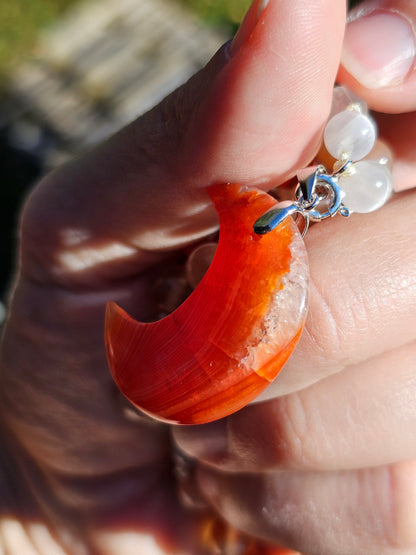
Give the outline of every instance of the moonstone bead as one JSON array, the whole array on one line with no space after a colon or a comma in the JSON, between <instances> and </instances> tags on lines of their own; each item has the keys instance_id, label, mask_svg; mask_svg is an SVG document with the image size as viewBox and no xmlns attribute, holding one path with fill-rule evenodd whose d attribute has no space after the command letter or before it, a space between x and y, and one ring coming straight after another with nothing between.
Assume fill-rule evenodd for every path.
<instances>
[{"instance_id":1,"label":"moonstone bead","mask_svg":"<svg viewBox=\"0 0 416 555\"><path fill-rule=\"evenodd\" d=\"M329 120L324 131L324 143L329 153L338 160L344 158L352 161L356 161L365 157L372 149L375 143L377 133L375 125L370 117L354 110L346 110L339 113Z\"/></svg>"},{"instance_id":2,"label":"moonstone bead","mask_svg":"<svg viewBox=\"0 0 416 555\"><path fill-rule=\"evenodd\" d=\"M374 147L370 153L365 157L366 160L370 160L375 161L382 165L387 167L391 172L393 164L393 154L391 150L387 144L381 140L377 139Z\"/></svg>"},{"instance_id":3,"label":"moonstone bead","mask_svg":"<svg viewBox=\"0 0 416 555\"><path fill-rule=\"evenodd\" d=\"M330 119L335 115L340 112L345 110L352 106L356 107L358 111L366 115L368 111L367 105L364 101L344 86L335 86L333 92L332 103L329 118Z\"/></svg>"},{"instance_id":4,"label":"moonstone bead","mask_svg":"<svg viewBox=\"0 0 416 555\"><path fill-rule=\"evenodd\" d=\"M349 168L345 173L341 174L338 181L339 185L346 195L343 201L344 206L353 212L362 213L368 213L378 209L386 203L392 193L393 185L391 173L387 167L381 165L374 161L367 160L358 162Z\"/></svg>"}]
</instances>

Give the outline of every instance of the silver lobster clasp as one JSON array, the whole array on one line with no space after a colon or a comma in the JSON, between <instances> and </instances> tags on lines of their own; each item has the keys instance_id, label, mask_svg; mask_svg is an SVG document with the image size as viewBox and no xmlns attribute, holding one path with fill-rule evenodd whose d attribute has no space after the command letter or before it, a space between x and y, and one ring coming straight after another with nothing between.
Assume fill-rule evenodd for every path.
<instances>
[{"instance_id":1,"label":"silver lobster clasp","mask_svg":"<svg viewBox=\"0 0 416 555\"><path fill-rule=\"evenodd\" d=\"M328 174L324 166L318 166L314 168L307 168L298 172L298 185L295 192L295 200L279 202L276 206L268 211L257 219L253 227L254 232L260 235L268 233L278 226L287 218L291 216L303 216L304 222L302 236L306 234L310 222L317 222L334 216L338 213L346 217L350 215L349 211L343 204L344 193L337 183L337 174Z\"/></svg>"}]
</instances>

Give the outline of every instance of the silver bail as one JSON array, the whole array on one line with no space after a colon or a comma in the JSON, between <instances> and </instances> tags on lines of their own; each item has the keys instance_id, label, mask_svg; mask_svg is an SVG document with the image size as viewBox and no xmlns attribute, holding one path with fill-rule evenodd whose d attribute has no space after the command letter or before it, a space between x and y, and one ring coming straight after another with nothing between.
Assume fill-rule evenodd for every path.
<instances>
[{"instance_id":1,"label":"silver bail","mask_svg":"<svg viewBox=\"0 0 416 555\"><path fill-rule=\"evenodd\" d=\"M269 233L289 217L294 215L300 211L298 204L290 201L284 201L279 203L278 203L276 207L271 209L265 213L259 218L256 221L253 227L254 232L259 235L263 235Z\"/></svg>"},{"instance_id":2,"label":"silver bail","mask_svg":"<svg viewBox=\"0 0 416 555\"><path fill-rule=\"evenodd\" d=\"M306 168L298 172L298 185L295 194L297 200L291 201L284 201L279 203L274 207L258 218L254 224L253 229L254 233L261 235L269 233L279 225L286 219L291 216L301 215L304 220L304 224L302 232L302 237L306 234L310 221L317 222L336 215L338 213L346 217L350 215L348 209L344 206L342 202L345 195L341 188L337 185L337 174L328 174L324 166L316 166L313 168Z\"/></svg>"}]
</instances>

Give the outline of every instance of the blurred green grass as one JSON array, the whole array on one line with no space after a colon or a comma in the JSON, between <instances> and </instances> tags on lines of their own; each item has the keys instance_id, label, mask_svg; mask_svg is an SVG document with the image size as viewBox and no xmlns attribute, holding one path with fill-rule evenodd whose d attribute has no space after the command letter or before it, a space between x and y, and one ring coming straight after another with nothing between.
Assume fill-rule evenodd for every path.
<instances>
[{"instance_id":1,"label":"blurred green grass","mask_svg":"<svg viewBox=\"0 0 416 555\"><path fill-rule=\"evenodd\" d=\"M68 8L80 0L0 0L0 80L15 63L31 53L36 42L36 38L39 31L53 22ZM231 33L235 31L252 0L172 0L183 4L191 9L207 23L225 28ZM357 0L350 0L349 5L357 4Z\"/></svg>"},{"instance_id":2,"label":"blurred green grass","mask_svg":"<svg viewBox=\"0 0 416 555\"><path fill-rule=\"evenodd\" d=\"M68 8L80 0L0 0L0 80L15 63L31 53L35 45L38 32L53 22ZM228 28L232 32L236 28L251 0L175 0L190 8L207 23L217 25Z\"/></svg>"},{"instance_id":3,"label":"blurred green grass","mask_svg":"<svg viewBox=\"0 0 416 555\"><path fill-rule=\"evenodd\" d=\"M220 26L227 27L231 30L235 30L249 6L252 0L178 0L183 4L190 8L207 23Z\"/></svg>"},{"instance_id":4,"label":"blurred green grass","mask_svg":"<svg viewBox=\"0 0 416 555\"><path fill-rule=\"evenodd\" d=\"M19 60L26 55L30 54L36 42L36 38L39 30L51 23L66 9L75 3L75 0L0 0L0 78Z\"/></svg>"}]
</instances>

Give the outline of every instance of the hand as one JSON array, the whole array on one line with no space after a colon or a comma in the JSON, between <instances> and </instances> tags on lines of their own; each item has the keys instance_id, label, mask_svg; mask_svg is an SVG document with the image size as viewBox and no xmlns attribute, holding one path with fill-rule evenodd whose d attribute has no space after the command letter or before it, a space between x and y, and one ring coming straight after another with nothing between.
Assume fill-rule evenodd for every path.
<instances>
[{"instance_id":1,"label":"hand","mask_svg":"<svg viewBox=\"0 0 416 555\"><path fill-rule=\"evenodd\" d=\"M231 523L254 535L287 545L306 553L331 555L412 554L416 548L416 451L415 430L416 286L414 193L397 195L381 212L348 220L338 219L312 228L306 239L312 278L309 320L299 345L282 372L262 397L263 402L253 405L223 421L202 427L178 429L175 433L177 444L186 453L199 461L199 485L206 499ZM363 2L350 16L338 79L363 98L374 108L388 113L376 114L381 135L392 147L395 158L394 174L396 191L416 185L415 147L416 141L416 74L413 70L415 47L412 26L416 20L416 5L401 1Z\"/></svg>"},{"instance_id":2,"label":"hand","mask_svg":"<svg viewBox=\"0 0 416 555\"><path fill-rule=\"evenodd\" d=\"M59 546L70 553L163 554L174 552L199 554L198 522L178 503L172 474L170 429L145 419L127 420L106 367L102 336L105 301L115 300L139 319L146 319L155 309L148 300L155 276L177 264L184 247L209 234L217 225L203 188L213 182L232 181L269 189L284 181L312 158L318 147L340 58L345 15L342 1L271 1L256 26L258 2L254 4L230 52L223 48L200 74L150 112L91 153L49 175L33 192L22 215L20 264L2 344L2 419L4 423L5 471L14 488L3 500L0 539L12 555L23 552L21 541L47 555ZM413 458L412 360L415 266L408 254L414 243L411 219L415 203L411 194L399 197L379 213L346 222L339 220L311 229L308 240L313 283L309 326L298 352L270 395L283 397L250 407L221 423L230 434L241 418L263 421L269 448L258 452L250 429L240 438L250 459L235 458L232 445L224 462L201 449L204 427L179 437L179 444L198 459L214 463L211 472L201 465L200 484L203 492L225 518L256 535L313 553L348 554L356 547L387 545L390 537L370 525L384 517L403 545L414 540L411 508L414 473L411 463L391 464ZM279 490L278 473L250 474L257 496L240 495L240 474L227 475L228 469L251 470L250 461L256 461L256 471L266 467L286 471L285 491ZM303 401L311 425L302 452L297 455L288 424L296 422L296 406ZM408 163L412 142L401 139L408 147L397 151L397 172L407 161L408 183L414 183L416 163ZM393 519L381 510L388 505L370 500L373 491L395 496L398 512ZM412 78L389 96L414 98ZM367 496L353 498L352 491L359 481L367 483ZM336 400L346 391L346 425ZM335 444L341 429L349 459ZM391 129L401 116L386 117L382 130ZM360 537L352 514L361 514L364 532ZM385 474L396 480L389 492L382 489ZM295 511L294 519L281 517L289 502ZM326 413L321 427L315 424L319 406ZM257 509L259 503L275 512L272 518ZM283 439L287 446L284 456L278 454ZM215 494L215 484L222 486L223 496ZM388 467L371 471L372 466L389 463ZM384 400L398 410L385 410ZM222 431L214 431L218 440L223 438ZM344 490L343 503L335 501ZM351 437L349 422L356 423ZM265 500L267 481L271 490ZM374 94L381 99L385 89Z\"/></svg>"}]
</instances>

